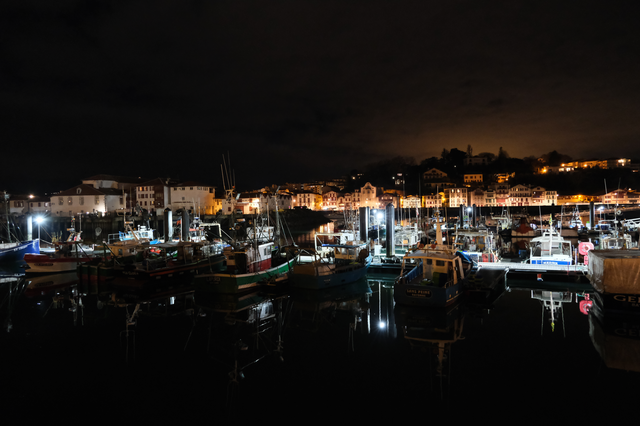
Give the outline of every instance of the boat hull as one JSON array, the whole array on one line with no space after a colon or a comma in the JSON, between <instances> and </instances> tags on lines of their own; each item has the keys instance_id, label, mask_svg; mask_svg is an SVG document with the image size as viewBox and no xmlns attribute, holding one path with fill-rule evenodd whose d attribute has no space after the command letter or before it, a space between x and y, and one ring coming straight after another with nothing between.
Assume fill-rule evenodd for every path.
<instances>
[{"instance_id":1,"label":"boat hull","mask_svg":"<svg viewBox=\"0 0 640 426\"><path fill-rule=\"evenodd\" d=\"M51 258L49 256L38 254L26 254L23 260L27 263L28 269L25 270L27 274L37 273L41 274L45 274L63 272L76 271L79 264L88 262L93 258L85 257L73 257Z\"/></svg>"},{"instance_id":2,"label":"boat hull","mask_svg":"<svg viewBox=\"0 0 640 426\"><path fill-rule=\"evenodd\" d=\"M418 306L441 307L450 305L459 300L463 293L463 288L462 283L453 284L447 287L428 286L420 285L396 283L394 289L394 299L397 304L409 306Z\"/></svg>"},{"instance_id":3,"label":"boat hull","mask_svg":"<svg viewBox=\"0 0 640 426\"><path fill-rule=\"evenodd\" d=\"M286 262L262 271L255 272L244 274L231 274L223 272L218 273L202 274L195 277L194 283L196 291L226 294L248 291L254 289L279 275L288 274L297 260L296 257Z\"/></svg>"},{"instance_id":4,"label":"boat hull","mask_svg":"<svg viewBox=\"0 0 640 426\"><path fill-rule=\"evenodd\" d=\"M113 272L114 275L112 285L117 287L140 288L162 286L166 283L178 281L182 283L188 282L190 285L196 275L221 268L224 260L224 256L218 255L211 258L202 259L196 262L185 264L178 264L173 266L147 270L135 268L134 265L126 265L122 267L115 268ZM109 271L105 271L106 276Z\"/></svg>"},{"instance_id":5,"label":"boat hull","mask_svg":"<svg viewBox=\"0 0 640 426\"><path fill-rule=\"evenodd\" d=\"M104 282L113 279L115 276L115 267L112 262L101 262L99 263L90 262L79 265L78 269L80 281L83 283L90 283Z\"/></svg>"},{"instance_id":6,"label":"boat hull","mask_svg":"<svg viewBox=\"0 0 640 426\"><path fill-rule=\"evenodd\" d=\"M364 264L358 265L350 269L341 270L335 273L324 275L296 273L295 268L290 275L290 286L293 287L318 290L338 286L352 283L357 281L365 276L373 258L369 256Z\"/></svg>"},{"instance_id":7,"label":"boat hull","mask_svg":"<svg viewBox=\"0 0 640 426\"><path fill-rule=\"evenodd\" d=\"M0 263L4 263L22 261L26 253L27 254L39 254L40 252L39 240L34 240L13 244L9 243L0 245Z\"/></svg>"}]
</instances>

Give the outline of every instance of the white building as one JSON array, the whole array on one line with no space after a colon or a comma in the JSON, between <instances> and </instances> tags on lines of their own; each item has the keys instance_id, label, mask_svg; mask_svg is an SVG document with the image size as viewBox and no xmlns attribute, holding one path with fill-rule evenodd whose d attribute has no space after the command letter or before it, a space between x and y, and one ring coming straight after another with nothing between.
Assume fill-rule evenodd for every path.
<instances>
[{"instance_id":1,"label":"white building","mask_svg":"<svg viewBox=\"0 0 640 426\"><path fill-rule=\"evenodd\" d=\"M93 213L103 215L108 212L126 211L126 201L128 196L127 191L110 188L101 188L99 189L87 184L82 184L59 193L50 198L51 212L52 215L70 217L78 214Z\"/></svg>"},{"instance_id":2,"label":"white building","mask_svg":"<svg viewBox=\"0 0 640 426\"><path fill-rule=\"evenodd\" d=\"M294 207L305 207L311 210L317 210L321 209L322 201L322 196L314 192L308 191L303 191L292 195L292 201Z\"/></svg>"},{"instance_id":3,"label":"white building","mask_svg":"<svg viewBox=\"0 0 640 426\"><path fill-rule=\"evenodd\" d=\"M449 188L445 189L445 197L448 201L448 207L453 208L458 207L461 205L468 205L469 202L468 197L468 188L464 187L465 188Z\"/></svg>"},{"instance_id":4,"label":"white building","mask_svg":"<svg viewBox=\"0 0 640 426\"><path fill-rule=\"evenodd\" d=\"M520 184L509 188L509 206L527 206L531 205L531 188L525 185Z\"/></svg>"},{"instance_id":5,"label":"white building","mask_svg":"<svg viewBox=\"0 0 640 426\"><path fill-rule=\"evenodd\" d=\"M26 214L39 215L46 215L51 211L50 206L50 199L48 198L32 195L14 195L8 194L9 198L9 213L15 215L22 215ZM0 208L3 213L5 208L3 204ZM0 197L4 195L1 193Z\"/></svg>"},{"instance_id":6,"label":"white building","mask_svg":"<svg viewBox=\"0 0 640 426\"><path fill-rule=\"evenodd\" d=\"M434 208L441 208L442 206L442 198L441 194L429 194L431 195L426 195L422 197L423 199L423 205L424 207L433 209Z\"/></svg>"},{"instance_id":7,"label":"white building","mask_svg":"<svg viewBox=\"0 0 640 426\"><path fill-rule=\"evenodd\" d=\"M174 211L181 209L185 209L193 211L197 215L208 215L215 214L215 186L208 185L196 182L184 182L170 185L169 203L167 207Z\"/></svg>"},{"instance_id":8,"label":"white building","mask_svg":"<svg viewBox=\"0 0 640 426\"><path fill-rule=\"evenodd\" d=\"M293 199L291 194L287 192L279 192L278 195L265 192L252 192L248 193L241 193L236 202L235 199L225 199L222 206L224 214L230 214L235 205L236 211L240 211L244 214L257 214L271 212L277 210L291 209L293 206Z\"/></svg>"},{"instance_id":9,"label":"white building","mask_svg":"<svg viewBox=\"0 0 640 426\"><path fill-rule=\"evenodd\" d=\"M538 186L531 189L531 205L539 205L544 206L557 205L557 200L558 196L556 191L549 191L542 187Z\"/></svg>"}]
</instances>

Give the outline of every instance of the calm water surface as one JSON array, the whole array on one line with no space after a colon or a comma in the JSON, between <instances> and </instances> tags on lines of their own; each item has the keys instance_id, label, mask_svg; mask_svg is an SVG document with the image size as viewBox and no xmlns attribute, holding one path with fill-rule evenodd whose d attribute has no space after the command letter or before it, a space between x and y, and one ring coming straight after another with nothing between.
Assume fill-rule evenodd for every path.
<instances>
[{"instance_id":1,"label":"calm water surface","mask_svg":"<svg viewBox=\"0 0 640 426\"><path fill-rule=\"evenodd\" d=\"M480 300L466 300L447 310L409 310L393 305L393 275L370 275L367 280L326 292L260 292L238 297L215 297L189 292L126 300L101 288L81 286L73 274L34 278L3 278L1 285L3 401L6 412L21 412L21 424L34 419L94 420L126 422L211 422L219 424L240 424L273 421L286 424L323 420L364 423L420 419L500 419L537 417L574 419L609 415L618 409L635 407L640 366L639 321L633 318L601 317L580 312L583 289L555 289L554 301L564 300L554 314L543 306L551 293L543 293L536 281L517 289L508 282Z\"/></svg>"}]
</instances>

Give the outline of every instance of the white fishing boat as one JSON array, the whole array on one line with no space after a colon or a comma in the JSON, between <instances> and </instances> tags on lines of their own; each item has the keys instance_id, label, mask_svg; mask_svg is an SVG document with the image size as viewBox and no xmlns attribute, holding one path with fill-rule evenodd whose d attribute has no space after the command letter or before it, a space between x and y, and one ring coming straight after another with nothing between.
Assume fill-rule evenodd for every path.
<instances>
[{"instance_id":1,"label":"white fishing boat","mask_svg":"<svg viewBox=\"0 0 640 426\"><path fill-rule=\"evenodd\" d=\"M573 265L573 251L571 241L565 240L555 228L551 226L543 232L542 236L533 238L531 240L529 261L533 265Z\"/></svg>"},{"instance_id":2,"label":"white fishing boat","mask_svg":"<svg viewBox=\"0 0 640 426\"><path fill-rule=\"evenodd\" d=\"M77 241L54 242L56 248L54 252L49 254L33 254L29 253L24 255L24 260L27 265L25 273L30 274L35 273L48 274L53 273L75 271L80 264L88 262L94 258L89 254L84 252Z\"/></svg>"},{"instance_id":3,"label":"white fishing boat","mask_svg":"<svg viewBox=\"0 0 640 426\"><path fill-rule=\"evenodd\" d=\"M485 228L477 228L473 229L457 229L454 238L454 246L470 258L474 263L483 262L495 262L499 261L499 254L496 245L496 239L493 233Z\"/></svg>"}]
</instances>

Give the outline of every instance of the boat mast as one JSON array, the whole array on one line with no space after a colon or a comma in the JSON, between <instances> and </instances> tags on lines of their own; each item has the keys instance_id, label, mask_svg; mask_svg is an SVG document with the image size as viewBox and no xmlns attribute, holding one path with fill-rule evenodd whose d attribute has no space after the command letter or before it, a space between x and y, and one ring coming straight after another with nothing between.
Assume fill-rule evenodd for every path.
<instances>
[{"instance_id":1,"label":"boat mast","mask_svg":"<svg viewBox=\"0 0 640 426\"><path fill-rule=\"evenodd\" d=\"M440 223L440 219L439 210L437 210L436 213L436 244L438 245L442 245L442 231Z\"/></svg>"},{"instance_id":2,"label":"boat mast","mask_svg":"<svg viewBox=\"0 0 640 426\"><path fill-rule=\"evenodd\" d=\"M9 215L9 211L8 202L9 196L5 189L4 193L4 197L5 209L7 224L7 232L8 242L11 243L11 235L10 228Z\"/></svg>"},{"instance_id":3,"label":"boat mast","mask_svg":"<svg viewBox=\"0 0 640 426\"><path fill-rule=\"evenodd\" d=\"M278 199L278 194L280 187L281 186L278 186L275 192L275 210L276 232L276 236L275 240L277 241L278 247L279 249L281 245L280 230L280 220L279 216Z\"/></svg>"}]
</instances>

